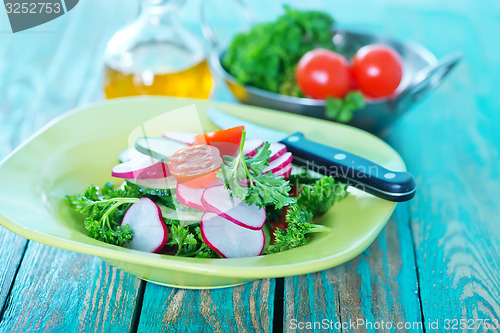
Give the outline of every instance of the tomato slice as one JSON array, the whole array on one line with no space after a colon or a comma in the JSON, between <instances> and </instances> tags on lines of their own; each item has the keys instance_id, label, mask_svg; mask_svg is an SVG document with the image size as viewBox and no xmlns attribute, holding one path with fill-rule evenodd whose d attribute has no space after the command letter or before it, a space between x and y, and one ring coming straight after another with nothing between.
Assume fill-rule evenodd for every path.
<instances>
[{"instance_id":1,"label":"tomato slice","mask_svg":"<svg viewBox=\"0 0 500 333\"><path fill-rule=\"evenodd\" d=\"M223 130L218 130L213 132L202 134L195 136L194 141L194 145L199 145L204 144L213 146L218 148L220 152L221 156L229 155L232 156L236 156L241 142L242 133L244 126L235 127Z\"/></svg>"},{"instance_id":2,"label":"tomato slice","mask_svg":"<svg viewBox=\"0 0 500 333\"><path fill-rule=\"evenodd\" d=\"M171 174L178 182L192 188L205 188L214 185L219 179L216 175L216 171L220 169L222 161L219 150L215 147L207 145L194 145L189 147L178 150L168 159L168 166Z\"/></svg>"}]
</instances>

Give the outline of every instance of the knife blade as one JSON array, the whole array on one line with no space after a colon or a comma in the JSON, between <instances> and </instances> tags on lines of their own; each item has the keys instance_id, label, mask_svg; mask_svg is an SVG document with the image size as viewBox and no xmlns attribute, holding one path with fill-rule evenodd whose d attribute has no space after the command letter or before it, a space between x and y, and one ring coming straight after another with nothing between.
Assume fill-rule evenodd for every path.
<instances>
[{"instance_id":1,"label":"knife blade","mask_svg":"<svg viewBox=\"0 0 500 333\"><path fill-rule=\"evenodd\" d=\"M409 172L392 171L362 157L339 149L309 140L300 132L290 134L259 125L224 112L213 107L207 107L207 115L211 122L221 129L225 129L237 126L244 126L248 137L254 137L261 138L270 142L282 142L293 155L293 163L324 175L333 177L352 186L386 200L397 202L407 201L414 197L416 189L414 178Z\"/></svg>"}]
</instances>

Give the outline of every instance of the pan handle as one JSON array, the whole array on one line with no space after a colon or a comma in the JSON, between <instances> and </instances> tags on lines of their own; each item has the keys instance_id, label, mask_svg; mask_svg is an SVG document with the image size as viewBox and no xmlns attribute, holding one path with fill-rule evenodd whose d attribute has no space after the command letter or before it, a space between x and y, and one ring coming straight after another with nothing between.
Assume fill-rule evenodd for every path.
<instances>
[{"instance_id":1,"label":"pan handle","mask_svg":"<svg viewBox=\"0 0 500 333\"><path fill-rule=\"evenodd\" d=\"M441 59L435 64L426 67L417 73L414 78L404 90L393 100L394 108L397 113L401 113L408 109L413 103L419 101L429 90L436 88L459 61L462 56L462 52L455 52Z\"/></svg>"},{"instance_id":2,"label":"pan handle","mask_svg":"<svg viewBox=\"0 0 500 333\"><path fill-rule=\"evenodd\" d=\"M201 1L200 10L200 22L202 33L205 39L208 43L212 50L212 51L217 50L220 48L219 41L211 26L208 24L206 16L206 7L208 3L213 4L213 1ZM255 22L254 16L252 12L243 0L232 0L237 4L238 4L245 17L250 25L253 26Z\"/></svg>"}]
</instances>

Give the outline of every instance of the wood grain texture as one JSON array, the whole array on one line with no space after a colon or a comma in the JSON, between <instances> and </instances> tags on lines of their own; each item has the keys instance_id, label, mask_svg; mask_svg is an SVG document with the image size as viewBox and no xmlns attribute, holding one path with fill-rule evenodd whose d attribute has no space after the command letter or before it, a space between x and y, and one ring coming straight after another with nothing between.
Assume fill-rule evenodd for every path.
<instances>
[{"instance_id":1,"label":"wood grain texture","mask_svg":"<svg viewBox=\"0 0 500 333\"><path fill-rule=\"evenodd\" d=\"M2 309L3 309L12 284L16 275L27 244L27 240L8 231L8 230L0 226L0 244L5 244L0 246L0 320L1 318Z\"/></svg>"},{"instance_id":2,"label":"wood grain texture","mask_svg":"<svg viewBox=\"0 0 500 333\"><path fill-rule=\"evenodd\" d=\"M387 140L401 152L410 170L417 176L418 195L410 205L411 229L406 210L401 208L372 246L364 253L349 263L327 271L285 279L284 328L289 330L290 320L313 321L324 319L343 322L359 319L423 322L426 330L435 331L429 323L437 320L443 325L445 319L500 319L500 231L498 227L500 212L500 151L500 112L500 73L498 33L500 27L498 2L486 0L479 4L473 1L385 1L382 5L366 0L348 2L311 0L306 4L289 1L300 8L327 8L343 24L355 25L359 29L417 41L440 57L457 50L465 52L462 63L440 87L421 102L398 123ZM126 6L135 6L135 2L85 0L68 14L43 26L42 33L0 34L0 158L25 138L52 118L75 106L96 100L101 97L102 57L105 43L112 33L135 12ZM140 302L141 281L111 268L97 259L31 243L20 266L25 240L0 229L0 308L5 304L0 332L25 331L127 331L134 328L135 305ZM272 331L273 297L276 286L274 280L264 280L233 288L210 291L190 291L147 284L139 324L139 331L226 331ZM251 4L263 19L270 19L281 11L281 1L255 0ZM225 90L216 90L215 99L233 100ZM12 281L18 268L15 283L9 296ZM484 327L472 327L482 332Z\"/></svg>"},{"instance_id":3,"label":"wood grain texture","mask_svg":"<svg viewBox=\"0 0 500 333\"><path fill-rule=\"evenodd\" d=\"M327 329L339 332L360 332L373 331L374 325L390 322L394 327L391 331L403 332L408 331L417 332L422 330L418 324L415 325L416 330L396 329L398 323L421 323L421 317L415 263L407 204L400 204L393 217L372 245L359 256L345 264L326 271L300 276L285 278L284 327L286 331L323 331ZM306 330L299 330L302 326Z\"/></svg>"},{"instance_id":4,"label":"wood grain texture","mask_svg":"<svg viewBox=\"0 0 500 333\"><path fill-rule=\"evenodd\" d=\"M500 47L494 40L500 24L494 17L500 15L500 8L491 1L486 1L480 7L471 2L462 2L458 10L437 10L432 16L424 12L413 13L414 23L425 28L419 30L420 36L433 53L443 55L456 49L462 50L464 54L462 62L445 82L398 125L390 139L406 160L408 166L417 176L417 197L410 205L423 312L425 323L439 321L442 330L447 320L451 320L451 326L461 320L467 321L465 327L455 326L456 331L487 331L487 327L478 324L481 319L500 322L500 230L498 226L500 211L500 199L497 192L500 187L499 132L500 116L499 84L500 62L498 56ZM434 35L436 30L440 31L440 39Z\"/></svg>"},{"instance_id":5,"label":"wood grain texture","mask_svg":"<svg viewBox=\"0 0 500 333\"><path fill-rule=\"evenodd\" d=\"M113 268L96 258L47 246L34 242L30 242L8 301L0 325L0 332L71 332L75 331L86 332L90 331L115 332L129 331L133 324L134 312L139 295L140 280L128 274Z\"/></svg>"},{"instance_id":6,"label":"wood grain texture","mask_svg":"<svg viewBox=\"0 0 500 333\"><path fill-rule=\"evenodd\" d=\"M136 3L123 4L118 1L108 1L104 7L101 2L92 0L82 2L70 13L43 26L44 30L13 35L0 34L0 53L4 62L0 62L0 89L0 156L4 155L39 128L58 115L76 106L82 98L101 88L93 83L99 81L102 74L102 57L107 40L136 10ZM135 306L141 290L139 280L125 273L114 269L95 258L46 247L36 243L31 243L18 272L4 311L0 327L1 332L40 331L127 331L134 327ZM0 283L2 287L0 294L0 307L11 290L12 279L21 258L19 251L27 241L2 230L1 235L6 241L0 242L1 266ZM116 6L120 3L121 10L117 11Z\"/></svg>"},{"instance_id":7,"label":"wood grain texture","mask_svg":"<svg viewBox=\"0 0 500 333\"><path fill-rule=\"evenodd\" d=\"M207 290L190 290L165 287L149 283L146 285L139 324L137 332L180 332L188 329L194 332L272 332L273 318L273 309L275 283L274 279L265 279L230 288Z\"/></svg>"}]
</instances>

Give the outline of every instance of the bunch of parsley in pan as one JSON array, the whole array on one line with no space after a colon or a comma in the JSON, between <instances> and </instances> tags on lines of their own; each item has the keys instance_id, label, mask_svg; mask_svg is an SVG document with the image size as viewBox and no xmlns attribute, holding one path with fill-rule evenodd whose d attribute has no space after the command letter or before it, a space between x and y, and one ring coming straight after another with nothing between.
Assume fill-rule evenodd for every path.
<instances>
[{"instance_id":1,"label":"bunch of parsley in pan","mask_svg":"<svg viewBox=\"0 0 500 333\"><path fill-rule=\"evenodd\" d=\"M236 35L223 57L222 64L240 83L252 86L279 94L288 94L292 91L299 91L297 85L294 81L295 66L304 54L314 48L324 48L335 51L335 47L332 41L332 32L334 20L329 14L318 11L301 11L285 6L285 14L279 17L273 22L261 23L254 26L249 32Z\"/></svg>"},{"instance_id":2,"label":"bunch of parsley in pan","mask_svg":"<svg viewBox=\"0 0 500 333\"><path fill-rule=\"evenodd\" d=\"M328 13L317 11L301 11L285 6L285 13L272 22L261 23L256 25L249 31L236 35L229 46L221 61L223 66L239 83L252 86L275 93L297 97L306 97L302 92L297 83L295 73L297 64L303 55L312 49L321 48L338 52L335 45L332 41L332 32L334 28L335 21ZM354 111L363 107L365 103L363 95L356 91L351 91L343 98L336 98L330 97L326 99L325 108L326 117L341 122L347 122L351 120Z\"/></svg>"}]
</instances>

